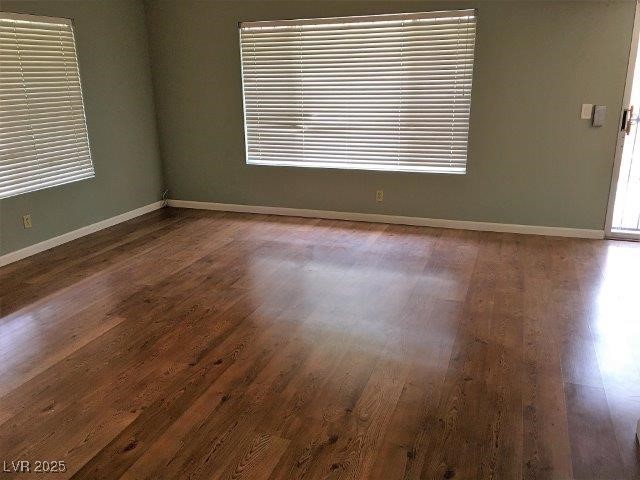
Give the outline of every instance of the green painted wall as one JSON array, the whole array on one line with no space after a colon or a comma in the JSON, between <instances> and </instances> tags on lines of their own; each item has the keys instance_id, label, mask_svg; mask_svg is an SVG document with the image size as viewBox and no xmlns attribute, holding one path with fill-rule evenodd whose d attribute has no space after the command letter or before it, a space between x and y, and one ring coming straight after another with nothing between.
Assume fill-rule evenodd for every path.
<instances>
[{"instance_id":1,"label":"green painted wall","mask_svg":"<svg viewBox=\"0 0 640 480\"><path fill-rule=\"evenodd\" d=\"M2 11L72 18L74 22L92 155L96 172L96 178L6 199L0 200L0 253L7 253L133 209L152 203L160 198L163 183L158 148L158 144L149 61L144 9L141 1L121 1L1 0L0 7ZM33 229L22 229L21 216L25 213L32 213Z\"/></svg>"},{"instance_id":2,"label":"green painted wall","mask_svg":"<svg viewBox=\"0 0 640 480\"><path fill-rule=\"evenodd\" d=\"M319 0L297 1L225 1L159 0L146 3L157 111L166 183L175 199L376 213L523 224L603 229L632 28L635 1L539 1L341 1ZM466 8L478 8L477 50L472 103L468 173L464 176L329 170L245 165L237 21L315 17ZM581 103L605 104L609 108L606 126L598 129L579 119ZM385 204L374 203L375 189L385 190Z\"/></svg>"},{"instance_id":3,"label":"green painted wall","mask_svg":"<svg viewBox=\"0 0 640 480\"><path fill-rule=\"evenodd\" d=\"M603 229L634 11L634 1L597 2L441 1L196 1L186 0L130 1L1 0L2 11L73 18L75 24L88 127L97 178L0 200L0 254L4 254L159 200L164 181L178 199L540 225ZM245 166L237 21L464 8L478 8L478 33L471 122L468 174L464 176ZM582 102L606 104L609 108L607 126L596 130L578 118ZM22 229L21 214L32 213L34 227L29 230ZM374 203L375 189L385 189L385 203ZM163 164L160 160L156 124L157 111ZM155 102L149 61L150 49Z\"/></svg>"}]
</instances>

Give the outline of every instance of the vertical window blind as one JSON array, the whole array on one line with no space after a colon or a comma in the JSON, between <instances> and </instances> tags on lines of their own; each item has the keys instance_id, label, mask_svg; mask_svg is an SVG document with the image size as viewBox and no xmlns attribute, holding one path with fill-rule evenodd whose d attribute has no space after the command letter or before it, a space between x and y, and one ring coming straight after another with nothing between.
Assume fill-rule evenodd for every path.
<instances>
[{"instance_id":1,"label":"vertical window blind","mask_svg":"<svg viewBox=\"0 0 640 480\"><path fill-rule=\"evenodd\" d=\"M91 177L94 173L89 147L78 64L71 20L0 12L0 198L7 197Z\"/></svg>"},{"instance_id":2,"label":"vertical window blind","mask_svg":"<svg viewBox=\"0 0 640 480\"><path fill-rule=\"evenodd\" d=\"M246 161L251 164L452 173L465 173L474 54L476 16L473 10L297 20L244 22L239 24L244 102Z\"/></svg>"}]
</instances>

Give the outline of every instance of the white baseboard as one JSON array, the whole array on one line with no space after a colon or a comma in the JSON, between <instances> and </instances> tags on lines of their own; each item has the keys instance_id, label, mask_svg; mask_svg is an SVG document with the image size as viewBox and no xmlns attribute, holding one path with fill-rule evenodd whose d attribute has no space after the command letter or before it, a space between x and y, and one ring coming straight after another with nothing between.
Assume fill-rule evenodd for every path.
<instances>
[{"instance_id":1,"label":"white baseboard","mask_svg":"<svg viewBox=\"0 0 640 480\"><path fill-rule=\"evenodd\" d=\"M0 256L0 267L17 261L68 242L101 230L126 221L158 209L162 208L163 202L159 201L133 210L66 233L44 241L4 255Z\"/></svg>"},{"instance_id":2,"label":"white baseboard","mask_svg":"<svg viewBox=\"0 0 640 480\"><path fill-rule=\"evenodd\" d=\"M439 219L378 214L329 211L265 206L258 206L231 204L178 200L169 200L168 205L172 207L237 212L330 219L407 225L469 230L540 235L596 239L604 239L604 231L600 230L511 224Z\"/></svg>"},{"instance_id":3,"label":"white baseboard","mask_svg":"<svg viewBox=\"0 0 640 480\"><path fill-rule=\"evenodd\" d=\"M599 230L495 223L439 219L378 214L344 212L264 206L259 206L176 200L169 200L168 204L173 207L261 214L354 221L433 227L469 230L527 234L568 237L599 239L604 238L604 230ZM0 256L0 267L14 262L76 239L126 221L158 209L162 207L163 202L159 201L64 234L4 255Z\"/></svg>"}]
</instances>

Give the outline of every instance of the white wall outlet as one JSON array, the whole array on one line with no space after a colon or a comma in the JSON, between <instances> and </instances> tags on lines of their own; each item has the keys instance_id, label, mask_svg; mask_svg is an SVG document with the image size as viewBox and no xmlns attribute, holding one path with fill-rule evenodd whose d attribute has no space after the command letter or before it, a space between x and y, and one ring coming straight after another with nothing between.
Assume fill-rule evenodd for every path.
<instances>
[{"instance_id":1,"label":"white wall outlet","mask_svg":"<svg viewBox=\"0 0 640 480\"><path fill-rule=\"evenodd\" d=\"M587 120L592 118L593 106L593 104L582 104L581 113L581 119L587 119Z\"/></svg>"},{"instance_id":2,"label":"white wall outlet","mask_svg":"<svg viewBox=\"0 0 640 480\"><path fill-rule=\"evenodd\" d=\"M376 193L376 202L380 203L383 202L384 198L384 194L383 190L377 190Z\"/></svg>"},{"instance_id":3,"label":"white wall outlet","mask_svg":"<svg viewBox=\"0 0 640 480\"><path fill-rule=\"evenodd\" d=\"M32 221L30 213L25 215L23 215L22 218L23 227L26 229L32 228Z\"/></svg>"}]
</instances>

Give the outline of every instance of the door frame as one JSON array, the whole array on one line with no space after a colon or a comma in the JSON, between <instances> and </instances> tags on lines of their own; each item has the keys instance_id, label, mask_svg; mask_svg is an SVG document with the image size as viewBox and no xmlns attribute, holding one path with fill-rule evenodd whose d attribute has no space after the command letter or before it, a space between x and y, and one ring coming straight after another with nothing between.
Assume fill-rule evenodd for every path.
<instances>
[{"instance_id":1,"label":"door frame","mask_svg":"<svg viewBox=\"0 0 640 480\"><path fill-rule=\"evenodd\" d=\"M605 229L605 238L616 239L640 240L640 234L616 232L612 232L612 226L613 214L623 150L626 135L624 131L620 129L622 123L624 111L629 105L638 50L640 33L640 0L636 0L636 5L634 19L632 38L630 46L629 57L621 110L619 114L617 140L608 202L606 214Z\"/></svg>"}]
</instances>

